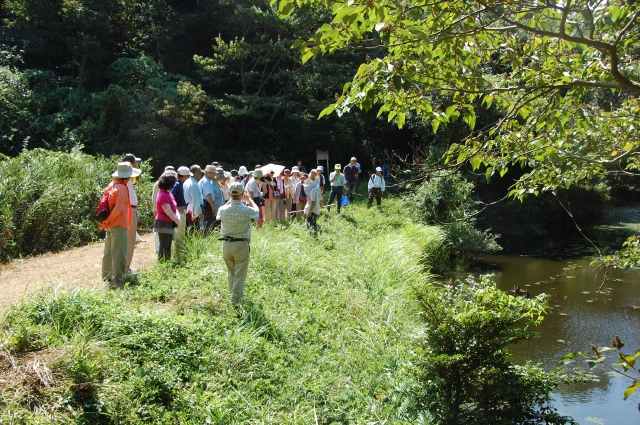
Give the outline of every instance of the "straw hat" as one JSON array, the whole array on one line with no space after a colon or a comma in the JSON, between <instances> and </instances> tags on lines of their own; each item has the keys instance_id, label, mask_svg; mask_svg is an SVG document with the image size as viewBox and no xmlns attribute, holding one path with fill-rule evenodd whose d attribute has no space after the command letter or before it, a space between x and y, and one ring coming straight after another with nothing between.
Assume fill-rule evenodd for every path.
<instances>
[{"instance_id":1,"label":"straw hat","mask_svg":"<svg viewBox=\"0 0 640 425\"><path fill-rule=\"evenodd\" d=\"M207 165L203 171L206 173L216 173L217 169L215 166L211 165Z\"/></svg>"}]
</instances>

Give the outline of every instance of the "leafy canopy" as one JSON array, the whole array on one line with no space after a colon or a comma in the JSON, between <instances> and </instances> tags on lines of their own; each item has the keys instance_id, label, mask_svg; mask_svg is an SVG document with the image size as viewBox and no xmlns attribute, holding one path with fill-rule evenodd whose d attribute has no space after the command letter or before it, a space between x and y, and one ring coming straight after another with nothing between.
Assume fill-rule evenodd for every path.
<instances>
[{"instance_id":1,"label":"leafy canopy","mask_svg":"<svg viewBox=\"0 0 640 425\"><path fill-rule=\"evenodd\" d=\"M505 1L470 0L460 1L386 0L274 0L282 17L287 17L305 3L323 4L332 10L334 20L321 26L312 38L295 43L305 61L323 54L344 50L362 50L364 61L335 103L323 110L320 117L335 111L340 115L355 106L367 111L379 103L378 115L385 115L402 127L411 115L430 121L434 132L451 121L462 118L469 128L468 137L451 146L445 157L446 162L457 165L469 161L474 170L484 167L488 178L496 172L504 176L510 166L529 167L509 194L522 199L528 194L565 187L598 174L637 170L640 145L638 135L640 83L638 77L638 19L640 12L637 2L617 0ZM476 128L476 115L481 107L499 109L502 118L486 128ZM436 100L444 94L450 96L451 105L443 106Z\"/></svg>"}]
</instances>

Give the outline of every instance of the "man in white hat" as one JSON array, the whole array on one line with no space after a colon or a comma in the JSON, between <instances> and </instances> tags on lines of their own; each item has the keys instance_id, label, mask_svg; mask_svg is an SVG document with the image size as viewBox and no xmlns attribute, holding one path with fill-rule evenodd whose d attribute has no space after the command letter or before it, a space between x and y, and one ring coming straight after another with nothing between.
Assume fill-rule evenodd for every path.
<instances>
[{"instance_id":1,"label":"man in white hat","mask_svg":"<svg viewBox=\"0 0 640 425\"><path fill-rule=\"evenodd\" d=\"M127 188L129 193L129 197L131 210L131 219L130 226L128 230L127 249L127 255L125 269L125 273L132 273L135 271L131 267L135 246L137 236L138 216L138 200L134 186L136 179L134 176L127 180ZM123 162L129 162L133 169L139 169L138 164L141 160L141 159L130 153L125 155Z\"/></svg>"},{"instance_id":2,"label":"man in white hat","mask_svg":"<svg viewBox=\"0 0 640 425\"><path fill-rule=\"evenodd\" d=\"M244 189L241 183L233 182L229 188L230 202L220 207L217 214L217 219L221 221L221 231L223 243L223 258L228 270L227 281L233 305L240 304L244 291L249 262L250 251L249 247L251 235L251 220L259 220L259 208Z\"/></svg>"},{"instance_id":3,"label":"man in white hat","mask_svg":"<svg viewBox=\"0 0 640 425\"><path fill-rule=\"evenodd\" d=\"M189 170L189 177L184 181L183 185L185 201L187 202L187 220L186 227L188 228L192 226L197 217L200 221L204 220L204 216L202 213L202 203L203 201L201 192L198 183L198 179L202 174L200 166L196 165L192 165Z\"/></svg>"},{"instance_id":4,"label":"man in white hat","mask_svg":"<svg viewBox=\"0 0 640 425\"><path fill-rule=\"evenodd\" d=\"M381 166L376 168L376 173L369 178L368 186L369 198L368 196L367 208L371 208L373 201L374 196L379 207L381 204L381 200L382 194L385 190L385 180L382 174L382 170Z\"/></svg>"},{"instance_id":5,"label":"man in white hat","mask_svg":"<svg viewBox=\"0 0 640 425\"><path fill-rule=\"evenodd\" d=\"M117 170L112 175L114 178L110 186L108 198L110 211L108 217L100 223L99 229L106 229L106 235L104 251L102 261L102 278L111 282L116 281L120 281L124 276L127 257L128 245L128 230L130 226L131 218L131 212L129 195L127 187L127 183L130 178L140 175L141 171L132 167L131 163L127 162L120 162L117 166Z\"/></svg>"},{"instance_id":6,"label":"man in white hat","mask_svg":"<svg viewBox=\"0 0 640 425\"><path fill-rule=\"evenodd\" d=\"M179 248L179 244L182 240L185 233L187 221L187 210L188 204L185 196L184 183L190 178L191 174L190 170L185 166L180 166L177 171L177 180L173 190L171 191L174 195L176 202L177 210L179 213L179 226L176 230L175 236L176 248Z\"/></svg>"},{"instance_id":7,"label":"man in white hat","mask_svg":"<svg viewBox=\"0 0 640 425\"><path fill-rule=\"evenodd\" d=\"M217 167L211 165L207 165L204 170L204 176L198 183L202 194L203 200L202 209L204 217L205 229L207 229L216 226L216 216L218 209L223 203L224 198L221 188L216 182L216 177Z\"/></svg>"}]
</instances>

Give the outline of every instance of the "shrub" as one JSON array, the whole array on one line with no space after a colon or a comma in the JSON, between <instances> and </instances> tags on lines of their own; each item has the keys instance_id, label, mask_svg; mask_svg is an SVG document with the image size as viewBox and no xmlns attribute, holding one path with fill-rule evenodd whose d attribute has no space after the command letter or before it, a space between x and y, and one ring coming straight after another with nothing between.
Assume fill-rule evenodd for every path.
<instances>
[{"instance_id":1,"label":"shrub","mask_svg":"<svg viewBox=\"0 0 640 425\"><path fill-rule=\"evenodd\" d=\"M500 246L495 242L496 236L487 231L478 229L474 226L475 222L474 216L477 212L477 204L472 198L473 184L467 181L458 173L454 174L434 173L431 177L423 182L413 194L409 195L409 204L413 206L417 216L420 220L432 225L437 225L443 228L451 245L452 254L462 256L471 252L488 252L500 250Z\"/></svg>"},{"instance_id":2,"label":"shrub","mask_svg":"<svg viewBox=\"0 0 640 425\"><path fill-rule=\"evenodd\" d=\"M0 159L0 262L16 257L58 250L97 240L101 235L94 220L96 208L104 188L111 181L113 172L120 157L94 157L75 150L70 153L48 151L41 149L22 152L18 157ZM150 212L151 184L149 178L149 169L145 167L146 173L138 180L137 191L142 207L141 227L150 226L151 222Z\"/></svg>"},{"instance_id":3,"label":"shrub","mask_svg":"<svg viewBox=\"0 0 640 425\"><path fill-rule=\"evenodd\" d=\"M417 396L418 404L437 418L441 424L516 424L567 423L549 405L551 393L557 384L553 373L548 373L533 365L517 366L507 360L508 355L507 346L530 338L536 335L528 329L540 323L546 307L545 294L532 299L511 296L496 288L494 283L483 277L479 282L471 278L457 287L449 286L436 287L429 285L418 287L416 292L426 327L418 342L419 348L415 365L415 371L422 385Z\"/></svg>"}]
</instances>

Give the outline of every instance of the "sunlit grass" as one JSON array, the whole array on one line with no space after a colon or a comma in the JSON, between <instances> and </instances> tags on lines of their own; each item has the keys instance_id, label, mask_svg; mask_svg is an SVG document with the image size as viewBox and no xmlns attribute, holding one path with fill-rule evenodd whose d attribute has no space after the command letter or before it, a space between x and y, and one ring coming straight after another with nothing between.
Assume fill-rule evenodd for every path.
<instances>
[{"instance_id":1,"label":"sunlit grass","mask_svg":"<svg viewBox=\"0 0 640 425\"><path fill-rule=\"evenodd\" d=\"M8 386L1 386L0 420L14 420L99 423L292 423L395 423L414 420L407 396L414 381L408 369L412 354L411 336L419 329L418 309L411 293L412 285L429 278L424 265L437 260L443 236L438 229L415 225L404 213L399 201L384 199L383 209L369 209L357 203L337 213L321 214L318 235L307 231L304 222L277 223L253 230L249 273L243 306L235 310L230 303L220 242L215 234L208 237L194 236L183 244L180 260L161 264L141 274L124 288L38 294L34 299L11 309L5 316L0 346L16 358L41 350L60 350L64 355L48 366L56 380L45 388L38 388L38 409L30 408L29 389L20 396Z\"/></svg>"}]
</instances>

